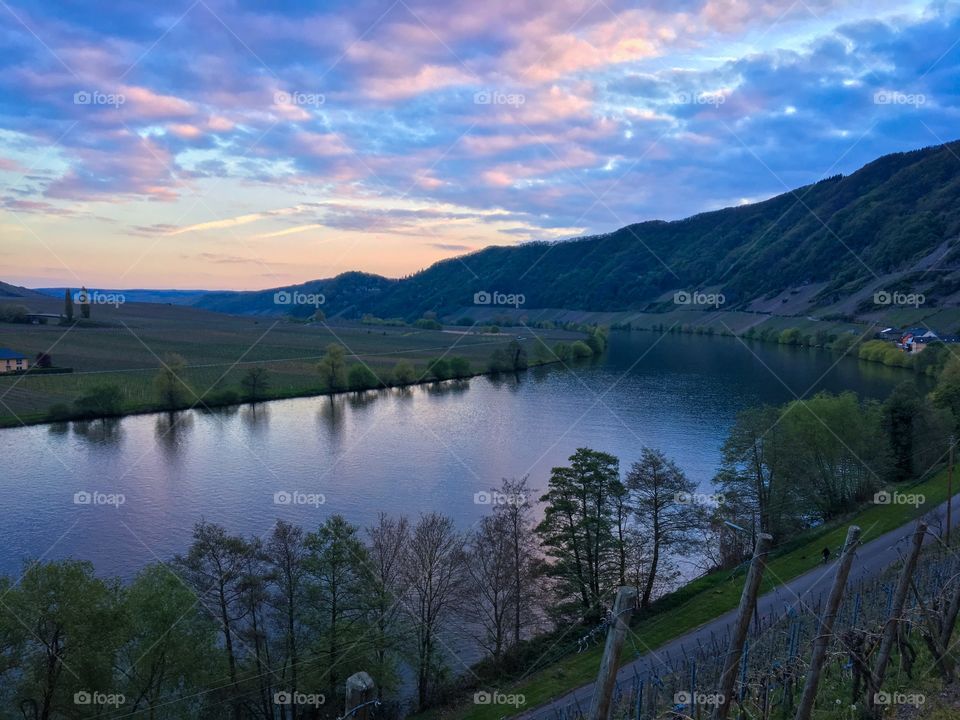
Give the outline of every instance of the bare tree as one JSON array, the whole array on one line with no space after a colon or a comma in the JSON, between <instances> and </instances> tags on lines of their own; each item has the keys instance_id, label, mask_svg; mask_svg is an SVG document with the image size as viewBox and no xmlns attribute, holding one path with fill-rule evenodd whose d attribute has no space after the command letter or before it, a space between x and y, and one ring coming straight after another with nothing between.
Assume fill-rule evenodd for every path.
<instances>
[{"instance_id":1,"label":"bare tree","mask_svg":"<svg viewBox=\"0 0 960 720\"><path fill-rule=\"evenodd\" d=\"M455 617L457 607L467 586L468 577L465 566L464 538L455 530L451 519L437 513L430 513L421 516L413 531L405 558L403 578L408 590L409 601L406 605L414 627L416 640L415 659L416 665L418 702L421 709L425 707L430 689L441 668L437 645L439 632Z\"/></svg>"},{"instance_id":2,"label":"bare tree","mask_svg":"<svg viewBox=\"0 0 960 720\"><path fill-rule=\"evenodd\" d=\"M373 651L376 664L375 673L378 697L382 697L384 688L392 685L395 674L391 656L399 649L399 630L401 606L403 559L410 538L409 523L405 517L394 519L381 512L376 524L366 529L368 562L365 567L366 596L368 600L366 611L370 625L374 628Z\"/></svg>"},{"instance_id":3,"label":"bare tree","mask_svg":"<svg viewBox=\"0 0 960 720\"><path fill-rule=\"evenodd\" d=\"M523 622L532 617L537 588L535 581L538 547L534 532L533 507L532 502L535 490L528 486L529 475L521 478L503 478L499 493L508 500L495 506L495 514L503 517L508 535L512 559L511 568L513 595L512 599L513 617L513 643L520 643Z\"/></svg>"},{"instance_id":4,"label":"bare tree","mask_svg":"<svg viewBox=\"0 0 960 720\"><path fill-rule=\"evenodd\" d=\"M494 514L482 518L477 529L471 536L469 544L467 568L471 578L470 595L472 606L479 620L479 627L475 628L475 638L496 662L500 661L507 645L515 601L513 549L507 515Z\"/></svg>"}]
</instances>

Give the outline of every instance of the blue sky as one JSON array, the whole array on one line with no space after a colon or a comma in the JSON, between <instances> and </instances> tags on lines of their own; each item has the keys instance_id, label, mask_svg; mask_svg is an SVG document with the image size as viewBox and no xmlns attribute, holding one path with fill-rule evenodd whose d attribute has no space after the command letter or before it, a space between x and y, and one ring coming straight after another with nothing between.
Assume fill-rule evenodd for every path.
<instances>
[{"instance_id":1,"label":"blue sky","mask_svg":"<svg viewBox=\"0 0 960 720\"><path fill-rule=\"evenodd\" d=\"M605 232L639 220L674 218L764 198L862 165L880 155L957 139L960 81L960 4L950 3L713 0L672 2L396 0L325 3L198 0L160 3L0 2L0 279L20 284L116 287L261 288L331 276L352 268L400 277L447 257L485 247Z\"/></svg>"}]
</instances>

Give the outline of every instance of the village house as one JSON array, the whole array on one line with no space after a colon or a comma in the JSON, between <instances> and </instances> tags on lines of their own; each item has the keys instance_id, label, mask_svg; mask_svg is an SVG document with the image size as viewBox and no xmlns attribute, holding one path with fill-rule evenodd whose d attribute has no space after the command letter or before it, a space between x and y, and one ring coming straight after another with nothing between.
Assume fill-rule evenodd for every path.
<instances>
[{"instance_id":1,"label":"village house","mask_svg":"<svg viewBox=\"0 0 960 720\"><path fill-rule=\"evenodd\" d=\"M28 357L18 352L4 348L0 348L0 374L26 370L30 367L30 361Z\"/></svg>"}]
</instances>

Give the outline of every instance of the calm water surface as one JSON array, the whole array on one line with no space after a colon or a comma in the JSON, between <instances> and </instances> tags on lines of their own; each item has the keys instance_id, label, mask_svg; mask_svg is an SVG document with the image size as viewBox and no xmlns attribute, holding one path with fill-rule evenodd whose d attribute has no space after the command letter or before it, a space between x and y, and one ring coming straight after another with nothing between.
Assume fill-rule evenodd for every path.
<instances>
[{"instance_id":1,"label":"calm water surface","mask_svg":"<svg viewBox=\"0 0 960 720\"><path fill-rule=\"evenodd\" d=\"M852 389L868 397L883 398L896 383L915 378L911 372L836 357L830 353L757 343L747 346L736 339L615 333L605 358L570 370L541 368L513 377L339 396L278 401L217 413L196 412L135 416L112 422L78 423L0 430L3 549L0 573L16 574L24 559L73 557L92 560L100 573L128 577L145 564L169 558L187 547L192 525L202 518L222 524L235 533L264 534L278 517L313 528L334 512L359 525L370 524L380 512L413 515L434 509L447 514L465 529L490 509L474 502L474 494L498 484L501 477L530 474L534 487L544 489L550 469L584 446L616 454L626 468L647 444L663 450L706 490L715 471L721 444L738 410L764 402L780 403L821 390ZM74 504L78 491L124 494L125 502L119 507ZM325 505L276 505L275 492L323 493Z\"/></svg>"}]
</instances>

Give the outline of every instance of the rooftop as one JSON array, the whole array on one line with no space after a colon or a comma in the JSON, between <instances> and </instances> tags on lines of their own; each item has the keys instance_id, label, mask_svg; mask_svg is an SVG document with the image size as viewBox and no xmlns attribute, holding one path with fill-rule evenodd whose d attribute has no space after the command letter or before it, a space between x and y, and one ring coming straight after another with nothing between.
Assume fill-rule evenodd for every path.
<instances>
[{"instance_id":1,"label":"rooftop","mask_svg":"<svg viewBox=\"0 0 960 720\"><path fill-rule=\"evenodd\" d=\"M5 360L9 359L13 360L22 359L27 359L27 356L13 350L5 348L0 348L0 360Z\"/></svg>"}]
</instances>

